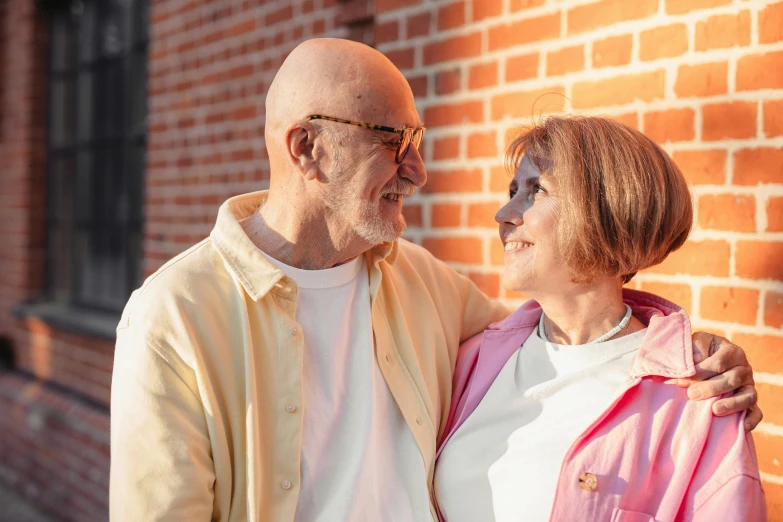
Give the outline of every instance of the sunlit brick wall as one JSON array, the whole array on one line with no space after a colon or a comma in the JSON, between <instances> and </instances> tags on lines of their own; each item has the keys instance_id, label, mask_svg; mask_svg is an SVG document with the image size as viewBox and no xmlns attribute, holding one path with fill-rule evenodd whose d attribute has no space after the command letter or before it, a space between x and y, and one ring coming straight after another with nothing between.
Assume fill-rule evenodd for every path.
<instances>
[{"instance_id":1,"label":"sunlit brick wall","mask_svg":"<svg viewBox=\"0 0 783 522\"><path fill-rule=\"evenodd\" d=\"M684 171L691 185L697 208L693 232L687 244L664 263L637 276L630 286L662 294L687 308L696 328L724 334L745 348L755 369L765 419L754 435L773 520L783 520L783 154L783 2L727 0L485 0L446 2L409 1L380 3L376 20L376 44L405 72L415 92L419 111L428 127L424 157L430 174L428 184L405 211L411 225L407 235L473 278L489 294L517 305L522 297L501 288L502 252L493 215L504 201L509 178L503 167L502 154L516 126L547 113L560 111L608 115L641 130L664 146Z\"/></svg>"}]
</instances>

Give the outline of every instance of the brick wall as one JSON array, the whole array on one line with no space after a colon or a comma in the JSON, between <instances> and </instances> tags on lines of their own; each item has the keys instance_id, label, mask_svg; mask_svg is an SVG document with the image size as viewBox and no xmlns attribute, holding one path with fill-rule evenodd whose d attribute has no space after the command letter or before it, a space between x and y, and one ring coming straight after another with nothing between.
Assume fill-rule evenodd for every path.
<instances>
[{"instance_id":1,"label":"brick wall","mask_svg":"<svg viewBox=\"0 0 783 522\"><path fill-rule=\"evenodd\" d=\"M783 520L783 2L726 0L562 0L492 0L380 2L376 23L376 45L402 68L414 88L420 113L428 127L424 157L429 173L428 184L406 210L412 226L406 235L468 274L489 294L517 305L522 297L499 287L503 260L493 215L504 200L509 178L503 168L502 153L515 127L545 113L559 111L608 115L639 129L663 145L687 175L697 206L694 230L687 244L662 264L637 276L630 286L662 294L687 308L696 328L722 334L745 347L755 371L765 420L754 433L772 520Z\"/></svg>"},{"instance_id":2,"label":"brick wall","mask_svg":"<svg viewBox=\"0 0 783 522\"><path fill-rule=\"evenodd\" d=\"M428 184L404 209L410 225L407 235L473 278L489 294L516 305L523 298L500 288L502 257L492 216L503 201L508 179L501 156L513 128L535 116L559 110L611 115L650 134L672 154L690 180L698 207L692 240L664 264L637 276L632 285L667 296L689 309L696 327L726 335L745 347L756 370L765 421L754 433L773 520L783 520L783 295L783 13L783 2L736 0L479 0L471 1L385 0L205 1L163 0L152 2L149 72L149 125L146 181L145 274L210 233L219 204L229 196L268 186L268 167L263 138L264 94L284 56L303 39L322 35L348 37L374 44L394 61L409 79L428 130L423 149L430 176ZM43 177L42 74L45 23L35 12L33 0L8 1L0 35L3 131L0 135L0 233L7 243L0 251L0 335L12 337L24 376L0 373L0 410L13 412L0 420L0 480L39 500L64 520L105 520L106 433L111 344L58 331L33 320L21 323L8 313L13 304L36 295L41 286Z\"/></svg>"}]
</instances>

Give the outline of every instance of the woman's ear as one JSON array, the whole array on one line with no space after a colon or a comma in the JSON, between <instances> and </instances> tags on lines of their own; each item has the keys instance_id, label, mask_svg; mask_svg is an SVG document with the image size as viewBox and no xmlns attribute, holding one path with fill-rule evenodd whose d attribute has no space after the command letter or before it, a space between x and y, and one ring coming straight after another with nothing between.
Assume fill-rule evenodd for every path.
<instances>
[{"instance_id":1,"label":"woman's ear","mask_svg":"<svg viewBox=\"0 0 783 522\"><path fill-rule=\"evenodd\" d=\"M314 180L318 178L318 168L314 153L315 143L317 135L316 130L310 125L305 124L291 127L286 136L286 141L289 157L292 162L303 177L307 180Z\"/></svg>"}]
</instances>

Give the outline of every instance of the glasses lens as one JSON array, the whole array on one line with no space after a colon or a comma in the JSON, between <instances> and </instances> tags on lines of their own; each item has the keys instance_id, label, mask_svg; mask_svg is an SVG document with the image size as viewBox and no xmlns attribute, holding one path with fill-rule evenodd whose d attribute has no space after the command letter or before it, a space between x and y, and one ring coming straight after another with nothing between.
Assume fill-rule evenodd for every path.
<instances>
[{"instance_id":1,"label":"glasses lens","mask_svg":"<svg viewBox=\"0 0 783 522\"><path fill-rule=\"evenodd\" d=\"M411 142L412 129L403 129L401 140L398 148L396 160L400 164L403 160L407 152Z\"/></svg>"},{"instance_id":2,"label":"glasses lens","mask_svg":"<svg viewBox=\"0 0 783 522\"><path fill-rule=\"evenodd\" d=\"M413 145L417 148L417 151L420 147L425 129L424 128L421 128L417 129L413 132L412 141Z\"/></svg>"}]
</instances>

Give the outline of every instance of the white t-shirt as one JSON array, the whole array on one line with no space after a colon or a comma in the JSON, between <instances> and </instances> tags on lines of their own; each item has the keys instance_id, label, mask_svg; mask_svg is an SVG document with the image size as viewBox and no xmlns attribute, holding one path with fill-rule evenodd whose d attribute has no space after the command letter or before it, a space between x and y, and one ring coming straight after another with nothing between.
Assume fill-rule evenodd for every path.
<instances>
[{"instance_id":1,"label":"white t-shirt","mask_svg":"<svg viewBox=\"0 0 783 522\"><path fill-rule=\"evenodd\" d=\"M296 318L304 334L303 397L303 432L301 454L301 486L295 518L296 522L372 521L387 522L431 520L426 472L420 451L379 369L374 352L368 272L363 255L350 262L327 270L303 270L288 266L274 259L268 259L298 284Z\"/></svg>"},{"instance_id":2,"label":"white t-shirt","mask_svg":"<svg viewBox=\"0 0 783 522\"><path fill-rule=\"evenodd\" d=\"M559 345L545 342L534 332L507 362L474 412L454 434L440 455L435 478L435 491L441 511L449 522L506 521L544 522L549 520L561 466L567 452L578 436L601 415L629 384L633 361L646 331L641 331L602 343L583 345Z\"/></svg>"}]
</instances>

